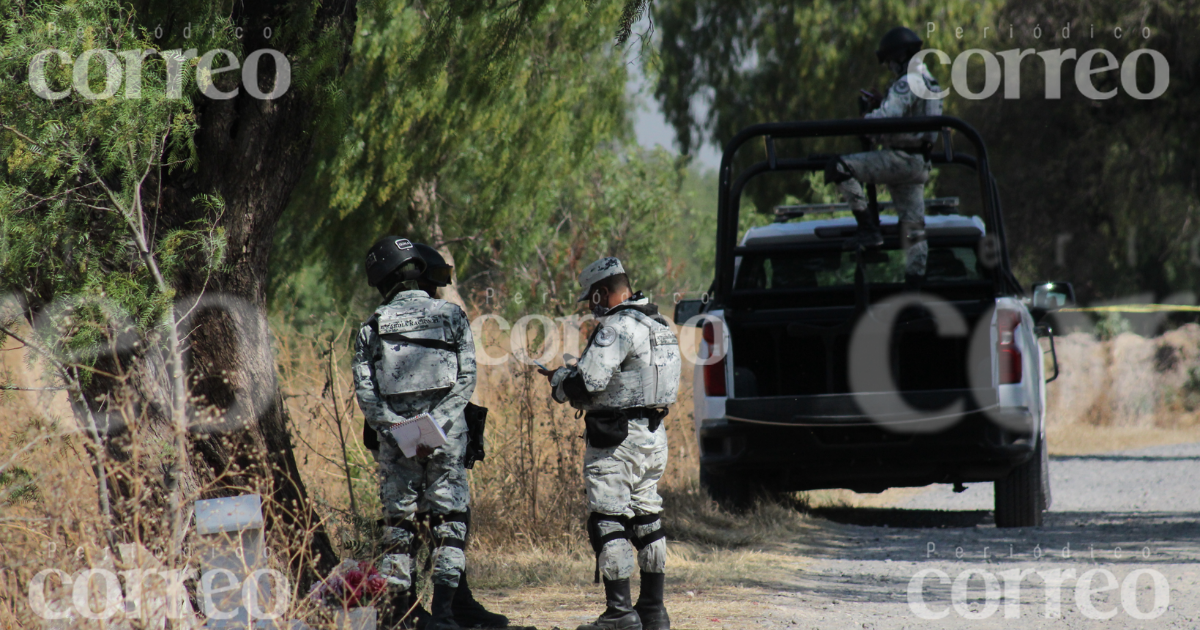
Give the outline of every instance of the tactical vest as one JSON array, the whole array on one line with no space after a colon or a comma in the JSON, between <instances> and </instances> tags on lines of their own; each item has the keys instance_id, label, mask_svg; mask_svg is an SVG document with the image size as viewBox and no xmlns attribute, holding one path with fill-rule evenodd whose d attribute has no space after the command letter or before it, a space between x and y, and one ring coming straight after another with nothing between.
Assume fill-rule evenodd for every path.
<instances>
[{"instance_id":1,"label":"tactical vest","mask_svg":"<svg viewBox=\"0 0 1200 630\"><path fill-rule=\"evenodd\" d=\"M637 310L631 309L622 311L612 317L626 319L619 323L615 321L608 325L626 327L645 328L644 333L634 335L635 342L640 343L644 335L650 351L642 353L643 347L635 347L622 364L620 371L614 373L605 389L592 395L589 401L574 406L589 411L628 409L634 407L664 407L676 402L681 369L681 362L677 339L668 326Z\"/></svg>"},{"instance_id":2,"label":"tactical vest","mask_svg":"<svg viewBox=\"0 0 1200 630\"><path fill-rule=\"evenodd\" d=\"M894 134L888 134L880 137L881 142L886 146L892 148L927 149L936 142L938 134L935 130L929 132ZM907 105L902 117L939 116L943 114L943 100L934 98L924 99L913 94L912 102ZM924 83L926 91L932 94L940 93L941 89L937 81L922 64L919 71L899 77L889 88L889 93L897 89L897 84L907 81L909 76L915 74ZM910 89L906 83L903 88Z\"/></svg>"},{"instance_id":3,"label":"tactical vest","mask_svg":"<svg viewBox=\"0 0 1200 630\"><path fill-rule=\"evenodd\" d=\"M403 304L397 306L385 305L376 311L374 321L381 346L381 354L376 363L377 383L381 394L388 395L406 394L448 388L454 385L458 376L458 361L456 347L450 341L445 319L438 311L445 302L430 299L427 303Z\"/></svg>"}]
</instances>

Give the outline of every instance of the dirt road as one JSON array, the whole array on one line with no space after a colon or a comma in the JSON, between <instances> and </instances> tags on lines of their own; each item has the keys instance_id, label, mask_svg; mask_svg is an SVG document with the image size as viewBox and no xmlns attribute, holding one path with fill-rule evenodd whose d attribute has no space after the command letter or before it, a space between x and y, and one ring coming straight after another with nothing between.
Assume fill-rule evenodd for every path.
<instances>
[{"instance_id":1,"label":"dirt road","mask_svg":"<svg viewBox=\"0 0 1200 630\"><path fill-rule=\"evenodd\" d=\"M935 486L886 508L828 509L821 514L831 522L820 529L824 537L801 542L801 554L816 559L772 596L759 627L888 629L911 628L1198 628L1200 621L1200 443L1096 455L1052 457L1051 465L1053 504L1042 529L995 529L988 511L992 505L992 484L978 484L957 495L949 486Z\"/></svg>"},{"instance_id":2,"label":"dirt road","mask_svg":"<svg viewBox=\"0 0 1200 630\"><path fill-rule=\"evenodd\" d=\"M1053 505L1042 528L998 529L992 524L992 484L978 484L957 495L949 486L887 492L871 501L880 507L826 508L819 511L804 534L762 550L755 573L745 574L746 560L729 554L729 563L739 565L741 575L726 585L697 589L679 569L669 581L667 602L676 628L771 628L879 630L961 628L988 630L1003 628L1200 628L1200 444L1183 444L1096 455L1051 457ZM540 627L572 628L599 613L598 587L553 588L497 593L499 606Z\"/></svg>"}]
</instances>

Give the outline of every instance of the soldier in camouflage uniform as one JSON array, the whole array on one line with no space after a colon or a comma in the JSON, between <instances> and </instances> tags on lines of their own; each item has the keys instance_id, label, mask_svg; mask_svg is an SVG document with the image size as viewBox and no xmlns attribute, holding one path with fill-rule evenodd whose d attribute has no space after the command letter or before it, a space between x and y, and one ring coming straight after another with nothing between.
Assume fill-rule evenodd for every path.
<instances>
[{"instance_id":1,"label":"soldier in camouflage uniform","mask_svg":"<svg viewBox=\"0 0 1200 630\"><path fill-rule=\"evenodd\" d=\"M629 281L618 258L604 258L586 268L579 278L584 292L579 301L590 300L599 322L577 364L542 373L549 377L554 399L586 412L585 420L587 443L584 472L589 511L588 534L597 557L597 578L603 576L607 607L594 623L579 626L579 630L669 630L670 625L663 597L666 546L659 519L663 504L656 487L667 463L667 436L662 421L676 397L680 372L679 343L664 319L640 292L631 295ZM641 568L641 590L637 603L632 605L629 579L636 563Z\"/></svg>"},{"instance_id":2,"label":"soldier in camouflage uniform","mask_svg":"<svg viewBox=\"0 0 1200 630\"><path fill-rule=\"evenodd\" d=\"M877 213L871 212L862 184L887 184L898 211L902 245L906 250L906 282L911 287L919 286L925 272L928 245L924 238L924 185L929 179L931 168L929 157L936 132L885 135L873 139L884 146L882 150L846 155L828 163L825 174L827 182L836 183L853 211L860 230L850 242L850 246L879 247L883 242ZM923 85L925 95L937 94L941 88L923 63L909 64L912 57L921 49L923 42L912 30L897 26L885 35L876 54L880 62L886 64L896 77L878 108L865 114L865 118L892 118L942 115L942 101L937 98L921 98L910 86Z\"/></svg>"},{"instance_id":3,"label":"soldier in camouflage uniform","mask_svg":"<svg viewBox=\"0 0 1200 630\"><path fill-rule=\"evenodd\" d=\"M412 577L411 545L416 531L414 515L428 509L434 542L433 594L428 630L457 630L451 606L463 570L469 491L463 459L467 436L463 411L476 386L476 372L473 340L466 314L456 305L432 298L415 283L427 266L408 240L389 236L376 243L367 256L368 283L378 288L385 299L361 329L356 340L353 368L357 398L367 422L381 437L377 461L384 515L384 552L379 571L386 577L390 595L383 626L388 629L399 623L412 604L409 593ZM429 413L446 433L446 444L433 449L421 447L413 458L406 457L390 435L389 427L421 413Z\"/></svg>"}]
</instances>

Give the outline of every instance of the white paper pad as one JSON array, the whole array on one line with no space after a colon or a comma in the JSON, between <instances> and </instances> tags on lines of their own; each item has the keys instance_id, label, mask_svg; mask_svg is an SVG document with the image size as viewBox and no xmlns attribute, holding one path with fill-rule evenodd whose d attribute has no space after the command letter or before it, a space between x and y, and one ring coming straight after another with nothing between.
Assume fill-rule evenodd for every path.
<instances>
[{"instance_id":1,"label":"white paper pad","mask_svg":"<svg viewBox=\"0 0 1200 630\"><path fill-rule=\"evenodd\" d=\"M436 448L447 443L446 434L429 413L423 413L409 419L405 419L390 429L392 435L406 457L415 457L419 445L423 445L432 448Z\"/></svg>"}]
</instances>

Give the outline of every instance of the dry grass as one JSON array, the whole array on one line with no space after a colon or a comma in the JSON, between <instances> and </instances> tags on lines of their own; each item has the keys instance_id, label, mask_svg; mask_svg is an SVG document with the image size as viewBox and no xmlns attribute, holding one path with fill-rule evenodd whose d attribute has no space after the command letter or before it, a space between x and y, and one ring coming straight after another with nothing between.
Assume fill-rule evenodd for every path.
<instances>
[{"instance_id":1,"label":"dry grass","mask_svg":"<svg viewBox=\"0 0 1200 630\"><path fill-rule=\"evenodd\" d=\"M591 581L594 560L583 529L586 512L581 472L583 451L582 424L570 408L549 402L546 383L531 367L514 361L498 366L482 366L475 401L488 407L488 457L470 473L474 503L474 529L468 567L485 600L525 624L570 626L595 616L601 595ZM797 507L875 507L893 504L919 489L895 489L875 496L826 490L796 495L793 505L763 504L737 517L720 510L701 491L696 480L698 452L690 414L692 368L685 363L679 403L666 421L671 448L668 468L660 487L667 509L663 522L670 536L668 602L678 627L716 628L754 619L760 601L806 565L792 541L802 540L817 525ZM0 469L11 473L0 481L0 628L34 627L24 591L31 575L42 568L56 567L70 572L93 566L123 566L105 546L93 480L79 434L70 433L76 422L59 394L10 391L0 402ZM273 321L280 382L289 409L302 477L342 556L369 559L377 552L370 524L380 512L373 460L361 442L362 418L354 401L348 365L353 323L326 337L302 334L282 321ZM1200 427L1098 427L1082 424L1050 425L1050 445L1054 454L1074 454L1200 440ZM19 349L0 354L18 385L37 386ZM509 338L490 334L477 340L493 357L509 347ZM320 625L320 615L309 605L291 611ZM27 472L25 477L11 475L13 465ZM287 552L287 543L277 538L274 543Z\"/></svg>"},{"instance_id":2,"label":"dry grass","mask_svg":"<svg viewBox=\"0 0 1200 630\"><path fill-rule=\"evenodd\" d=\"M1173 428L1151 427L1098 427L1082 424L1065 425L1048 427L1047 441L1052 455L1080 455L1142 448L1163 445L1200 442L1200 425L1187 425Z\"/></svg>"}]
</instances>

